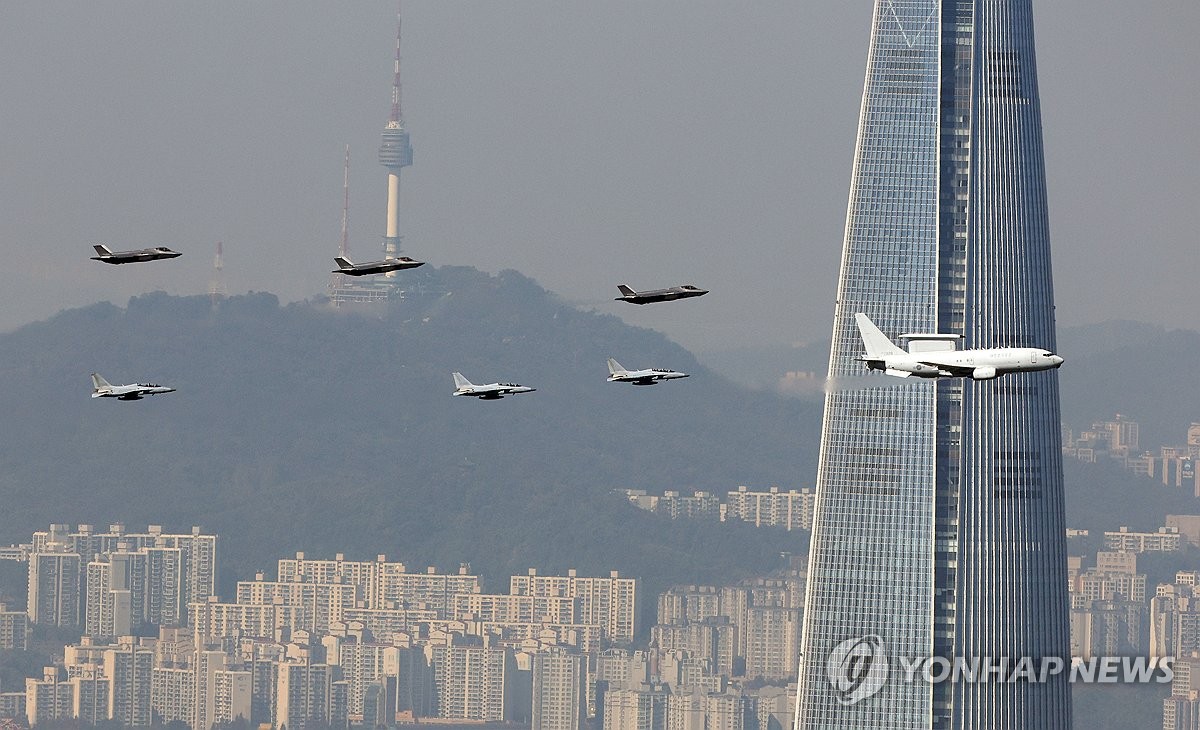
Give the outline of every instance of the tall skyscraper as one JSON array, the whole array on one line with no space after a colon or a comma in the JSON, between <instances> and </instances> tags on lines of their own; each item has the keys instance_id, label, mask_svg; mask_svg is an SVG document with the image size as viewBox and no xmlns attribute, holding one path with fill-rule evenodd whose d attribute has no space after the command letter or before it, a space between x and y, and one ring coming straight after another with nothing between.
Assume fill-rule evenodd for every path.
<instances>
[{"instance_id":1,"label":"tall skyscraper","mask_svg":"<svg viewBox=\"0 0 1200 730\"><path fill-rule=\"evenodd\" d=\"M1057 372L1021 372L992 380L893 378L865 374L853 314L864 311L887 334L934 332L961 334L964 348L1055 345L1048 222L1031 0L876 0L846 226L825 405L799 677L797 728L1069 728L1071 717L1066 673L1044 682L906 682L898 658L1068 657L1069 636ZM884 683L835 684L828 658L858 639L875 659L888 658L893 671Z\"/></svg>"}]
</instances>

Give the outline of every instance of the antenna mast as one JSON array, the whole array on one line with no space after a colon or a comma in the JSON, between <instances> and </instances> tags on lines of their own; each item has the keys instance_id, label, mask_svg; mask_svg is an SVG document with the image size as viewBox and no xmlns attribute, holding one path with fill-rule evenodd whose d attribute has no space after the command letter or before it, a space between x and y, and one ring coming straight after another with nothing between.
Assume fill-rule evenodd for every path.
<instances>
[{"instance_id":1,"label":"antenna mast","mask_svg":"<svg viewBox=\"0 0 1200 730\"><path fill-rule=\"evenodd\" d=\"M223 281L223 242L219 241L216 244L216 253L214 259L212 276L209 289L211 304L215 308L220 299L224 297L226 293Z\"/></svg>"},{"instance_id":2,"label":"antenna mast","mask_svg":"<svg viewBox=\"0 0 1200 730\"><path fill-rule=\"evenodd\" d=\"M343 258L347 257L348 251L348 222L349 200L349 189L348 185L350 164L350 147L348 143L345 147L344 174L344 196L342 218L341 239L339 253Z\"/></svg>"},{"instance_id":3,"label":"antenna mast","mask_svg":"<svg viewBox=\"0 0 1200 730\"><path fill-rule=\"evenodd\" d=\"M392 106L390 122L396 125L400 125L402 121L401 98L401 30L402 0L397 0L397 24L396 45L394 65L394 77L392 95Z\"/></svg>"}]
</instances>

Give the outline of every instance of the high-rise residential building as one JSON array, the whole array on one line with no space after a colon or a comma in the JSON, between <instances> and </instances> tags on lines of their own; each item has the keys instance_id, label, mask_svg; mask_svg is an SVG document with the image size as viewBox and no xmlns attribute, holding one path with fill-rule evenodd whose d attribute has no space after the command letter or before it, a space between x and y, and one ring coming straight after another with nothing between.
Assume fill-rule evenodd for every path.
<instances>
[{"instance_id":1,"label":"high-rise residential building","mask_svg":"<svg viewBox=\"0 0 1200 730\"><path fill-rule=\"evenodd\" d=\"M281 644L256 640L240 641L239 658L241 665L251 673L251 705L249 719L252 727L264 724L274 726L277 703L278 677L280 664L287 649Z\"/></svg>"},{"instance_id":2,"label":"high-rise residential building","mask_svg":"<svg viewBox=\"0 0 1200 730\"><path fill-rule=\"evenodd\" d=\"M25 678L25 704L27 721L30 727L56 720L73 718L74 709L74 687L67 681L62 680L56 667L45 667L42 679Z\"/></svg>"},{"instance_id":3,"label":"high-rise residential building","mask_svg":"<svg viewBox=\"0 0 1200 730\"><path fill-rule=\"evenodd\" d=\"M29 555L28 576L28 616L31 623L36 624L62 626L75 626L80 624L80 598L81 558L79 554L69 550L63 543L51 543L46 552L36 552Z\"/></svg>"},{"instance_id":4,"label":"high-rise residential building","mask_svg":"<svg viewBox=\"0 0 1200 730\"><path fill-rule=\"evenodd\" d=\"M643 688L621 689L611 689L603 695L603 730L666 730L667 726L668 703L669 693L662 687L648 686Z\"/></svg>"},{"instance_id":5,"label":"high-rise residential building","mask_svg":"<svg viewBox=\"0 0 1200 730\"><path fill-rule=\"evenodd\" d=\"M667 707L666 730L744 730L748 708L752 703L752 699L737 692L712 693L695 692L670 694L667 698Z\"/></svg>"},{"instance_id":6,"label":"high-rise residential building","mask_svg":"<svg viewBox=\"0 0 1200 730\"><path fill-rule=\"evenodd\" d=\"M636 632L636 610L637 580L633 578L622 578L617 571L612 571L608 577L592 577L578 576L574 569L570 569L567 576L538 576L535 569L529 569L528 574L510 577L510 594L516 596L580 598L578 623L600 625L608 640L618 643L631 642Z\"/></svg>"},{"instance_id":7,"label":"high-rise residential building","mask_svg":"<svg viewBox=\"0 0 1200 730\"><path fill-rule=\"evenodd\" d=\"M341 677L349 682L349 691L347 712L350 717L360 719L369 713L364 710L371 686L386 686L389 679L394 683L399 670L401 647L361 641L351 637L328 636L323 639L327 652L327 663L339 667Z\"/></svg>"},{"instance_id":8,"label":"high-rise residential building","mask_svg":"<svg viewBox=\"0 0 1200 730\"><path fill-rule=\"evenodd\" d=\"M364 610L412 612L434 611L437 618L448 618L455 594L480 593L479 577L471 574L469 564L460 564L457 572L452 574L438 573L436 568L430 567L424 572L411 573L403 562L388 562L385 555L378 555L374 561L349 561L340 553L331 560L307 558L304 552L297 552L295 558L278 560L278 582L283 583L343 584L355 586Z\"/></svg>"},{"instance_id":9,"label":"high-rise residential building","mask_svg":"<svg viewBox=\"0 0 1200 730\"><path fill-rule=\"evenodd\" d=\"M1072 724L1066 674L1044 683L877 681L847 688L832 681L826 662L844 642L861 640L875 658L1068 656L1069 636L1058 380L1054 369L992 378L898 379L866 373L854 314L865 313L893 340L907 333L959 334L964 350L1016 346L1055 349L1055 330L1043 148L1034 44L1032 0L876 0L841 261L817 481L796 718L796 728L983 728L1066 729Z\"/></svg>"},{"instance_id":10,"label":"high-rise residential building","mask_svg":"<svg viewBox=\"0 0 1200 730\"><path fill-rule=\"evenodd\" d=\"M773 680L790 679L799 657L799 645L801 612L795 609L778 607L753 607L748 610L742 650L745 661L744 676L751 678L760 677Z\"/></svg>"},{"instance_id":11,"label":"high-rise residential building","mask_svg":"<svg viewBox=\"0 0 1200 730\"><path fill-rule=\"evenodd\" d=\"M109 680L109 718L118 721L125 726L150 726L152 717L151 700L154 654L153 649L139 644L135 637L119 637L117 646L103 649L102 675Z\"/></svg>"},{"instance_id":12,"label":"high-rise residential building","mask_svg":"<svg viewBox=\"0 0 1200 730\"><path fill-rule=\"evenodd\" d=\"M248 719L251 714L252 692L252 672L244 670L224 669L216 672L213 677L213 682L210 692L204 699L211 704L206 710L212 724L229 725L239 718ZM333 714L334 718L345 718L345 711Z\"/></svg>"},{"instance_id":13,"label":"high-rise residential building","mask_svg":"<svg viewBox=\"0 0 1200 730\"><path fill-rule=\"evenodd\" d=\"M697 490L691 495L684 495L675 490L666 490L663 495L655 500L652 511L673 519L719 519L721 512L721 504L718 496L710 492Z\"/></svg>"},{"instance_id":14,"label":"high-rise residential building","mask_svg":"<svg viewBox=\"0 0 1200 730\"><path fill-rule=\"evenodd\" d=\"M129 550L127 545L122 545L115 551L103 554L87 564L84 633L94 638L132 635L134 631L141 628L145 619L147 554Z\"/></svg>"},{"instance_id":15,"label":"high-rise residential building","mask_svg":"<svg viewBox=\"0 0 1200 730\"><path fill-rule=\"evenodd\" d=\"M508 695L506 683L514 671L512 655L507 651L476 646L439 646L428 647L436 692L437 716L444 720L460 720L502 722L509 719L507 703Z\"/></svg>"},{"instance_id":16,"label":"high-rise residential building","mask_svg":"<svg viewBox=\"0 0 1200 730\"><path fill-rule=\"evenodd\" d=\"M783 730L791 727L794 715L794 708L796 696L796 685L792 683L786 687L765 686L754 692L755 700L756 730Z\"/></svg>"},{"instance_id":17,"label":"high-rise residential building","mask_svg":"<svg viewBox=\"0 0 1200 730\"><path fill-rule=\"evenodd\" d=\"M353 584L280 582L264 580L263 574L259 573L254 581L239 581L237 585L237 603L246 606L265 606L278 605L299 608L299 629L320 634L328 633L331 622L342 621L342 610L356 606L357 588Z\"/></svg>"},{"instance_id":18,"label":"high-rise residential building","mask_svg":"<svg viewBox=\"0 0 1200 730\"><path fill-rule=\"evenodd\" d=\"M588 715L595 718L598 725L603 726L604 696L609 690L635 688L651 681L649 652L611 648L599 652L590 659L588 668L589 674L587 685L588 695Z\"/></svg>"},{"instance_id":19,"label":"high-rise residential building","mask_svg":"<svg viewBox=\"0 0 1200 730\"><path fill-rule=\"evenodd\" d=\"M699 621L722 614L722 595L715 586L680 585L671 587L658 596L657 624L681 624L693 621Z\"/></svg>"},{"instance_id":20,"label":"high-rise residential building","mask_svg":"<svg viewBox=\"0 0 1200 730\"><path fill-rule=\"evenodd\" d=\"M99 671L88 670L69 678L68 682L72 687L72 716L85 725L94 725L111 718L111 688L112 680Z\"/></svg>"},{"instance_id":21,"label":"high-rise residential building","mask_svg":"<svg viewBox=\"0 0 1200 730\"><path fill-rule=\"evenodd\" d=\"M196 709L196 691L195 672L192 667L168 667L156 666L152 668L151 689L151 704L153 715L164 723L176 721L190 725L194 722Z\"/></svg>"},{"instance_id":22,"label":"high-rise residential building","mask_svg":"<svg viewBox=\"0 0 1200 730\"><path fill-rule=\"evenodd\" d=\"M334 669L325 663L312 663L306 660L290 660L278 663L275 716L276 726L285 725L290 730L302 730L311 718L322 724L329 723Z\"/></svg>"},{"instance_id":23,"label":"high-rise residential building","mask_svg":"<svg viewBox=\"0 0 1200 730\"><path fill-rule=\"evenodd\" d=\"M185 589L183 570L185 563L182 549L177 547L151 546L142 549L146 557L146 594L144 610L144 622L155 626L176 627L186 625L186 616L187 604L184 597Z\"/></svg>"},{"instance_id":24,"label":"high-rise residential building","mask_svg":"<svg viewBox=\"0 0 1200 730\"><path fill-rule=\"evenodd\" d=\"M146 622L163 626L179 626L187 624L186 609L189 603L203 601L215 594L216 550L217 535L201 534L201 527L193 527L190 533L166 534L160 525L149 525L145 533L128 533L123 524L110 524L106 532L97 532L92 525L80 524L74 533L66 524L52 524L49 531L34 532L32 540L32 553L61 552L75 553L79 556L81 570L107 554L121 551L146 554L144 614ZM76 576L77 584L83 579Z\"/></svg>"},{"instance_id":25,"label":"high-rise residential building","mask_svg":"<svg viewBox=\"0 0 1200 730\"><path fill-rule=\"evenodd\" d=\"M811 488L791 489L785 492L775 485L764 492L752 490L745 486L739 486L736 491L728 491L723 519L728 520L735 519L752 523L756 526L781 526L789 530L810 530L816 496Z\"/></svg>"},{"instance_id":26,"label":"high-rise residential building","mask_svg":"<svg viewBox=\"0 0 1200 730\"><path fill-rule=\"evenodd\" d=\"M397 664L394 694L394 704L390 705L389 719L394 719L398 716L415 717L429 717L434 715L436 703L436 689L430 660L423 648L413 647L401 647L397 656Z\"/></svg>"},{"instance_id":27,"label":"high-rise residential building","mask_svg":"<svg viewBox=\"0 0 1200 730\"><path fill-rule=\"evenodd\" d=\"M477 621L511 623L540 623L563 624L584 623L578 620L582 613L579 598L565 596L507 595L499 594L461 594L454 597L453 619L457 621Z\"/></svg>"},{"instance_id":28,"label":"high-rise residential building","mask_svg":"<svg viewBox=\"0 0 1200 730\"><path fill-rule=\"evenodd\" d=\"M708 660L716 672L732 676L735 672L734 663L735 659L736 629L727 616L718 616L687 624L657 625L651 628L651 645L666 651L682 650L695 659Z\"/></svg>"},{"instance_id":29,"label":"high-rise residential building","mask_svg":"<svg viewBox=\"0 0 1200 730\"><path fill-rule=\"evenodd\" d=\"M26 611L10 611L5 603L0 603L0 650L9 650L13 649L24 651L28 648L29 620Z\"/></svg>"},{"instance_id":30,"label":"high-rise residential building","mask_svg":"<svg viewBox=\"0 0 1200 730\"><path fill-rule=\"evenodd\" d=\"M532 680L532 729L537 730L583 730L586 726L587 696L586 687L586 662L582 655L559 650L552 650L533 655Z\"/></svg>"},{"instance_id":31,"label":"high-rise residential building","mask_svg":"<svg viewBox=\"0 0 1200 730\"><path fill-rule=\"evenodd\" d=\"M280 640L294 631L311 627L311 620L306 624L304 618L304 610L301 606L278 603L262 604L231 604L212 600L202 603L194 603L188 609L193 628L203 639L218 640L225 638L248 638Z\"/></svg>"},{"instance_id":32,"label":"high-rise residential building","mask_svg":"<svg viewBox=\"0 0 1200 730\"><path fill-rule=\"evenodd\" d=\"M1163 700L1163 730L1200 730L1200 655L1191 654L1177 659L1173 665L1174 676L1171 685L1171 695Z\"/></svg>"},{"instance_id":33,"label":"high-rise residential building","mask_svg":"<svg viewBox=\"0 0 1200 730\"><path fill-rule=\"evenodd\" d=\"M1132 531L1126 526L1121 526L1118 531L1104 531L1105 546L1109 551L1140 553L1147 552L1177 552L1183 549L1184 540L1178 529L1173 527L1160 527L1154 532L1142 532Z\"/></svg>"},{"instance_id":34,"label":"high-rise residential building","mask_svg":"<svg viewBox=\"0 0 1200 730\"><path fill-rule=\"evenodd\" d=\"M26 693L23 689L19 691L6 692L0 691L0 720L8 719L15 720L22 718L27 718L26 705Z\"/></svg>"}]
</instances>

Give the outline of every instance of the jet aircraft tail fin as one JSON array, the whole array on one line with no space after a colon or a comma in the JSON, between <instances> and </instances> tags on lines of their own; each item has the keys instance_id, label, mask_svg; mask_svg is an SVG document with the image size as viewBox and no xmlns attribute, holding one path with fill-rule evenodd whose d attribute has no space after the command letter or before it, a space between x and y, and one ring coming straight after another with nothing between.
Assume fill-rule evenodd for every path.
<instances>
[{"instance_id":1,"label":"jet aircraft tail fin","mask_svg":"<svg viewBox=\"0 0 1200 730\"><path fill-rule=\"evenodd\" d=\"M618 284L617 287L623 296L633 296L637 295L637 291L628 286L624 284Z\"/></svg>"},{"instance_id":2,"label":"jet aircraft tail fin","mask_svg":"<svg viewBox=\"0 0 1200 730\"><path fill-rule=\"evenodd\" d=\"M607 363L610 375L616 375L629 372L624 368L613 358L608 358Z\"/></svg>"},{"instance_id":3,"label":"jet aircraft tail fin","mask_svg":"<svg viewBox=\"0 0 1200 730\"><path fill-rule=\"evenodd\" d=\"M106 245L98 244L93 246L94 249L99 256L111 255L112 251L105 246Z\"/></svg>"},{"instance_id":4,"label":"jet aircraft tail fin","mask_svg":"<svg viewBox=\"0 0 1200 730\"><path fill-rule=\"evenodd\" d=\"M454 379L456 389L460 389L473 386L474 385L459 372L453 372L452 375Z\"/></svg>"},{"instance_id":5,"label":"jet aircraft tail fin","mask_svg":"<svg viewBox=\"0 0 1200 730\"><path fill-rule=\"evenodd\" d=\"M340 268L344 269L348 269L353 267L352 262L348 259L340 256L334 258L335 262Z\"/></svg>"},{"instance_id":6,"label":"jet aircraft tail fin","mask_svg":"<svg viewBox=\"0 0 1200 730\"><path fill-rule=\"evenodd\" d=\"M92 373L91 376L94 391L99 391L99 390L112 387L108 381L97 373Z\"/></svg>"},{"instance_id":7,"label":"jet aircraft tail fin","mask_svg":"<svg viewBox=\"0 0 1200 730\"><path fill-rule=\"evenodd\" d=\"M866 314L861 312L855 314L855 320L866 350L867 359L879 359L887 356L904 354L903 350L899 348L876 327Z\"/></svg>"}]
</instances>

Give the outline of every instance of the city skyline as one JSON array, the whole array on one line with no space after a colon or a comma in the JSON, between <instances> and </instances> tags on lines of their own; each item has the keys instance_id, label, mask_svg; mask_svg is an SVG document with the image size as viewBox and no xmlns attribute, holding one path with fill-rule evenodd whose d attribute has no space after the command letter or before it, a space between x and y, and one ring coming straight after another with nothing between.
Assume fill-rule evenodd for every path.
<instances>
[{"instance_id":1,"label":"city skyline","mask_svg":"<svg viewBox=\"0 0 1200 730\"><path fill-rule=\"evenodd\" d=\"M796 693L792 673L797 657L805 572L800 558L783 570L730 582L673 585L637 600L651 605L650 647L644 650L645 627L627 648L602 648L602 624L555 624L547 610L563 601L526 603L520 592L569 592L571 581L608 581L612 576L529 570L508 577L510 594L485 594L478 575L465 565L448 570L410 566L367 551L359 560L340 553L280 555L270 577L241 575L236 603L209 597L183 622L142 624L137 635L111 638L82 627L78 642L60 631L61 662L0 688L0 719L23 716L44 719L77 717L92 724L115 716L133 722L180 720L194 727L242 716L263 720L297 712L271 688L308 686L310 705L339 723L387 722L385 713L394 710L400 724L415 718L506 716L539 728L572 726L584 714L600 727L647 729L645 711L673 722L719 722L734 730L750 730L768 721L787 728ZM1200 544L1200 515L1167 515L1166 527L1149 534L1112 529L1102 543L1073 543L1069 565L1072 655L1087 663L1104 656L1174 657L1175 683L1150 682L1115 716L1101 706L1080 709L1082 720L1099 727L1123 727L1162 714L1165 730L1177 730L1180 713L1194 716L1200 709L1191 669L1198 638L1195 551ZM91 565L127 560L131 553L121 545L142 544L135 553L151 554L155 543L216 539L204 530L56 525L34 532L18 552L0 551L0 564L26 563L33 576L35 552L69 548L78 556L94 553ZM0 599L0 649L33 649L38 634L25 611ZM132 591L151 603L182 576L161 572ZM478 613L480 602L542 612L529 618ZM1139 567L1142 556L1176 573L1156 569L1157 587ZM88 605L105 603L104 592L78 597ZM586 590L569 610L586 611ZM36 590L55 590L55 583L38 581Z\"/></svg>"},{"instance_id":2,"label":"city skyline","mask_svg":"<svg viewBox=\"0 0 1200 730\"><path fill-rule=\"evenodd\" d=\"M404 6L405 123L420 143L420 161L404 173L405 246L421 261L523 271L567 298L660 330L696 351L823 339L828 332L855 112L869 4L767 2L752 12L714 2L681 6L637 3L479 6L464 14L442 4L412 0ZM2 35L0 77L13 95L0 148L8 172L0 200L0 249L24 268L12 281L1 330L47 316L59 309L161 288L174 293L206 293L214 242L224 241L227 291L272 290L288 301L322 293L338 242L344 144L352 145L351 251L377 253L384 228L385 173L373 159L388 111L395 29L391 3L323 7L276 3L163 8L121 2L101 8L38 4L15 7ZM1196 308L1195 247L1180 201L1196 197L1186 121L1195 116L1196 98L1168 87L1155 68L1194 66L1197 50L1184 30L1197 24L1196 4L1178 0L1137 8L1110 0L1091 5L1085 25L1070 4L1038 4L1039 34L1047 43L1043 84L1057 99L1046 120L1061 325L1125 318L1187 327ZM694 308L662 316L611 305L611 286L625 279L637 287L693 281L714 291ZM108 271L85 259L91 244L170 245L185 252L171 267L136 273ZM741 300L727 293L747 286L758 295ZM1113 47L1128 50L1121 65L1113 62Z\"/></svg>"},{"instance_id":3,"label":"city skyline","mask_svg":"<svg viewBox=\"0 0 1200 730\"><path fill-rule=\"evenodd\" d=\"M54 523L20 547L29 571L29 606L73 603L80 611L36 616L0 606L0 649L32 649L31 629L82 632L78 641L60 640L62 658L24 681L24 688L0 687L0 720L25 717L32 723L76 718L91 724L111 719L129 727L179 720L198 730L238 720L299 729L314 720L324 726L392 726L424 719L504 722L546 730L591 727L641 728L638 717L621 715L625 701L660 703L659 711L690 723L719 716L734 730L751 727L749 717L783 723L792 693L787 688L798 640L797 611L802 594L802 560L769 573L715 585L675 585L651 600L639 595L642 580L618 574L586 575L572 569L549 575L533 568L508 578L508 593L488 593L466 563L454 571L410 568L383 555L356 561L340 553L315 559L302 552L278 560L275 573L239 581L233 601L221 601L214 589L218 537L197 527L178 535L152 524L143 530ZM143 611L181 593L196 573L205 587L191 597L186 614ZM172 570L129 569L171 545L192 556ZM133 623L95 622L90 617L115 603ZM636 628L637 605L648 603L655 620L651 630ZM62 571L47 571L44 564L66 556L76 580L64 582ZM77 579L85 573L125 574L124 585Z\"/></svg>"},{"instance_id":4,"label":"city skyline","mask_svg":"<svg viewBox=\"0 0 1200 730\"><path fill-rule=\"evenodd\" d=\"M963 350L1019 346L1055 347L1054 296L1051 281L1049 224L1031 0L954 0L878 1L873 21L834 321L829 378L845 384L827 392L818 467L796 719L798 729L854 727L1069 730L1072 716L1066 676L1040 683L970 682L911 683L868 679L848 691L834 680L835 657L847 646L870 646L869 668L886 657L1069 657L1065 517L1057 372L1052 370L981 379L904 380L897 384L862 378L861 345L853 317L864 312L891 338L908 332L961 334Z\"/></svg>"}]
</instances>

